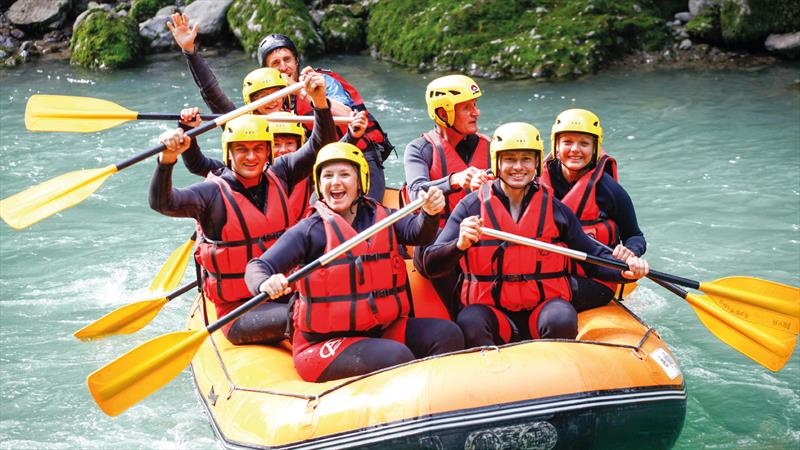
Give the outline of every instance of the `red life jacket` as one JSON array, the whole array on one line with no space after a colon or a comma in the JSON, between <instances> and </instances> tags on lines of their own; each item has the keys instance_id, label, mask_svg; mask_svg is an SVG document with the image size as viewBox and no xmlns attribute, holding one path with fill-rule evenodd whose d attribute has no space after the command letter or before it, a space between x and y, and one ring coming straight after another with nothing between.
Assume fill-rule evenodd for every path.
<instances>
[{"instance_id":1,"label":"red life jacket","mask_svg":"<svg viewBox=\"0 0 800 450\"><path fill-rule=\"evenodd\" d=\"M584 232L604 244L613 248L619 243L619 227L617 223L600 210L596 200L596 192L597 186L604 172L612 176L613 180L618 181L616 160L600 149L598 161L593 169L583 174L570 189L568 193L560 200L575 213L581 224ZM541 183L549 187L553 186L550 178L549 159L545 161L543 173L540 179ZM593 279L615 291L619 286L615 283ZM574 264L573 271L577 274L585 277L585 272L579 264Z\"/></svg>"},{"instance_id":2,"label":"red life jacket","mask_svg":"<svg viewBox=\"0 0 800 450\"><path fill-rule=\"evenodd\" d=\"M222 229L221 240L213 240L204 235L198 226L198 246L194 257L202 269L203 293L216 304L231 302L238 302L249 299L251 295L244 282L245 268L249 260L259 256L271 246L283 232L295 223L295 218L289 212L286 193L276 176L269 169L264 173L267 178L268 188L264 211L260 211L255 205L242 194L232 190L228 182L212 173L208 174L207 181L215 183L219 189L226 208L226 222Z\"/></svg>"},{"instance_id":3,"label":"red life jacket","mask_svg":"<svg viewBox=\"0 0 800 450\"><path fill-rule=\"evenodd\" d=\"M368 123L364 135L359 139L355 145L363 152L373 143L379 144L388 143L386 136L375 118L367 109L359 92L339 74L329 70L317 68L316 72L330 76L339 82L350 97L353 103L353 109L356 111L367 111L368 117ZM295 114L300 115L308 115L313 114L313 109L310 103L300 98L300 96L295 96ZM347 131L347 125L343 125L338 127L341 138ZM309 132L313 129L313 123L304 125ZM384 161L388 155L383 157Z\"/></svg>"},{"instance_id":4,"label":"red life jacket","mask_svg":"<svg viewBox=\"0 0 800 450\"><path fill-rule=\"evenodd\" d=\"M310 176L294 185L289 195L289 207L291 216L297 221L299 221L304 218L308 208L311 195L313 192L313 182Z\"/></svg>"},{"instance_id":5,"label":"red life jacket","mask_svg":"<svg viewBox=\"0 0 800 450\"><path fill-rule=\"evenodd\" d=\"M429 180L435 180L440 179L452 173L463 171L470 166L483 170L489 169L490 165L489 137L479 133L479 142L469 162L463 160L449 142L443 140L435 129L421 135L432 145L432 162L429 172ZM469 191L463 189L446 194L446 204L440 227L444 227L447 219L459 201L467 195Z\"/></svg>"},{"instance_id":6,"label":"red life jacket","mask_svg":"<svg viewBox=\"0 0 800 450\"><path fill-rule=\"evenodd\" d=\"M299 297L295 305L294 326L301 332L326 334L332 333L368 331L378 327L385 328L399 318L408 315L410 307L406 292L406 268L404 260L398 253L398 244L393 227L388 227L299 282ZM324 251L328 252L357 234L351 225L339 215L333 212L322 202L316 202L313 207L317 210L324 223L327 243ZM375 223L386 217L390 211L370 198L366 200L375 208Z\"/></svg>"},{"instance_id":7,"label":"red life jacket","mask_svg":"<svg viewBox=\"0 0 800 450\"><path fill-rule=\"evenodd\" d=\"M510 311L531 310L541 302L555 298L571 300L571 290L569 278L569 260L566 256L498 240L484 236L470 247L460 262L464 275L461 297L462 304L483 304L497 306ZM543 185L534 195L517 224L501 201L493 195L491 185L485 184L478 193L481 204L481 217L486 225L507 232L561 246L566 246L560 241L559 232L553 217L553 191Z\"/></svg>"}]
</instances>

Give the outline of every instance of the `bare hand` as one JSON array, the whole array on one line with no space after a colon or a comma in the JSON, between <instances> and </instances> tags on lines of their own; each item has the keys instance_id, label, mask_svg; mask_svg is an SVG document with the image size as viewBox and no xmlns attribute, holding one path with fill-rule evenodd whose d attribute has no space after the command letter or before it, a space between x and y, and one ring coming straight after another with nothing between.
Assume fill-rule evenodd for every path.
<instances>
[{"instance_id":1,"label":"bare hand","mask_svg":"<svg viewBox=\"0 0 800 450\"><path fill-rule=\"evenodd\" d=\"M284 295L291 293L291 288L286 277L282 274L276 274L271 276L259 286L259 291L266 293L271 299L276 299Z\"/></svg>"},{"instance_id":2,"label":"bare hand","mask_svg":"<svg viewBox=\"0 0 800 450\"><path fill-rule=\"evenodd\" d=\"M304 98L310 98L316 108L322 109L327 108L326 91L326 85L324 77L320 73L316 72L309 65L302 70L300 77L300 82L304 83Z\"/></svg>"},{"instance_id":3,"label":"bare hand","mask_svg":"<svg viewBox=\"0 0 800 450\"><path fill-rule=\"evenodd\" d=\"M426 192L422 191L420 195L424 200L422 207L423 210L427 215L431 216L439 214L444 210L445 204L445 199L444 195L440 189L436 187L432 187Z\"/></svg>"},{"instance_id":4,"label":"bare hand","mask_svg":"<svg viewBox=\"0 0 800 450\"><path fill-rule=\"evenodd\" d=\"M622 261L626 261L630 256L636 256L632 251L628 249L622 244L619 244L614 248L612 256L617 259Z\"/></svg>"},{"instance_id":5,"label":"bare hand","mask_svg":"<svg viewBox=\"0 0 800 450\"><path fill-rule=\"evenodd\" d=\"M450 182L451 186L455 189L469 189L471 184L472 178L477 175L483 171L471 166L466 169L460 172L455 173L450 176Z\"/></svg>"},{"instance_id":6,"label":"bare hand","mask_svg":"<svg viewBox=\"0 0 800 450\"><path fill-rule=\"evenodd\" d=\"M630 270L622 272L623 277L637 280L645 276L649 273L649 265L646 260L635 256L630 256L624 261L629 267Z\"/></svg>"},{"instance_id":7,"label":"bare hand","mask_svg":"<svg viewBox=\"0 0 800 450\"><path fill-rule=\"evenodd\" d=\"M461 222L459 236L456 244L458 249L464 251L469 248L481 238L481 231L480 229L483 225L482 219L478 216L471 216L466 218Z\"/></svg>"},{"instance_id":8,"label":"bare hand","mask_svg":"<svg viewBox=\"0 0 800 450\"><path fill-rule=\"evenodd\" d=\"M366 129L368 121L367 112L363 111L357 112L351 111L350 115L352 120L348 127L351 137L358 139L362 137Z\"/></svg>"},{"instance_id":9,"label":"bare hand","mask_svg":"<svg viewBox=\"0 0 800 450\"><path fill-rule=\"evenodd\" d=\"M474 191L479 189L483 185L490 182L495 179L495 176L484 171L479 171L478 173L472 176L470 181L469 190Z\"/></svg>"},{"instance_id":10,"label":"bare hand","mask_svg":"<svg viewBox=\"0 0 800 450\"><path fill-rule=\"evenodd\" d=\"M193 128L197 127L203 121L200 117L200 112L199 107L183 108L180 113L180 122L185 125L189 126Z\"/></svg>"},{"instance_id":11,"label":"bare hand","mask_svg":"<svg viewBox=\"0 0 800 450\"><path fill-rule=\"evenodd\" d=\"M198 33L198 25L196 22L192 28L189 27L188 17L184 14L176 13L171 16L171 21L166 22L167 27L171 32L175 41L182 50L187 53L194 53L194 42Z\"/></svg>"},{"instance_id":12,"label":"bare hand","mask_svg":"<svg viewBox=\"0 0 800 450\"><path fill-rule=\"evenodd\" d=\"M166 131L159 136L159 141L166 146L165 150L160 153L159 161L163 164L172 164L176 162L179 155L189 148L191 142L191 138L186 136L184 132L181 128L176 128L178 129Z\"/></svg>"}]
</instances>

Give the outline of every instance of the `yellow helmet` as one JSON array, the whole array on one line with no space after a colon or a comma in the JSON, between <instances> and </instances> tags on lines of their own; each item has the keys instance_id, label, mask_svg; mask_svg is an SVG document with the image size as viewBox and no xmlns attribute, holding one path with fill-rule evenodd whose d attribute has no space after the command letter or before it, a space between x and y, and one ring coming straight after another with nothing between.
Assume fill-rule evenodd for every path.
<instances>
[{"instance_id":1,"label":"yellow helmet","mask_svg":"<svg viewBox=\"0 0 800 450\"><path fill-rule=\"evenodd\" d=\"M234 142L253 141L264 141L268 143L270 152L268 163L272 163L272 159L273 136L269 129L269 123L266 117L257 115L247 114L238 117L227 122L224 127L221 138L223 162L226 166L229 166L229 145Z\"/></svg>"},{"instance_id":2,"label":"yellow helmet","mask_svg":"<svg viewBox=\"0 0 800 450\"><path fill-rule=\"evenodd\" d=\"M498 153L505 151L533 151L537 153L538 161L538 176L542 173L544 146L538 129L531 124L519 122L514 122L501 125L495 130L490 145L490 164L492 172L495 176L499 175L497 167L498 165Z\"/></svg>"},{"instance_id":3,"label":"yellow helmet","mask_svg":"<svg viewBox=\"0 0 800 450\"><path fill-rule=\"evenodd\" d=\"M278 70L271 68L260 68L252 71L244 78L242 92L245 105L251 103L251 95L261 90L276 87L282 88L288 86L287 81L282 78L281 74Z\"/></svg>"},{"instance_id":4,"label":"yellow helmet","mask_svg":"<svg viewBox=\"0 0 800 450\"><path fill-rule=\"evenodd\" d=\"M276 122L274 121L269 123L269 129L273 136L283 134L295 135L299 137L299 141L301 146L305 143L306 137L305 129L299 122ZM271 113L266 116L268 118L279 116L280 117L293 117L295 114L283 111L278 112Z\"/></svg>"},{"instance_id":5,"label":"yellow helmet","mask_svg":"<svg viewBox=\"0 0 800 450\"><path fill-rule=\"evenodd\" d=\"M562 112L557 116L551 131L551 157L555 160L556 156L557 135L564 132L577 132L591 135L596 138L593 161L597 162L599 153L597 149L601 148L603 135L602 129L600 125L600 119L593 113L587 110L581 109L570 109Z\"/></svg>"},{"instance_id":6,"label":"yellow helmet","mask_svg":"<svg viewBox=\"0 0 800 450\"><path fill-rule=\"evenodd\" d=\"M438 124L443 126L452 127L455 116L455 105L467 101L480 97L482 93L477 83L467 76L461 75L448 75L434 80L429 83L426 89L426 101L429 116ZM447 115L447 123L443 122L436 114L437 108L444 108Z\"/></svg>"},{"instance_id":7,"label":"yellow helmet","mask_svg":"<svg viewBox=\"0 0 800 450\"><path fill-rule=\"evenodd\" d=\"M345 161L356 165L358 169L361 189L364 196L369 192L370 182L368 164L361 151L355 146L349 143L335 142L326 145L321 149L317 155L313 171L313 180L317 197L322 198L319 183L320 172L327 163L335 161Z\"/></svg>"}]
</instances>

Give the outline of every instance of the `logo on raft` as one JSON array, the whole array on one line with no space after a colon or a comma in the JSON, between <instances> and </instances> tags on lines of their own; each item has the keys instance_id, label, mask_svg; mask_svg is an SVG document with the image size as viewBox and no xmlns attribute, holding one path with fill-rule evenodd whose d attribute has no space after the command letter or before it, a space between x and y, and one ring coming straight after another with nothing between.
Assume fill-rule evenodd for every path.
<instances>
[{"instance_id":1,"label":"logo on raft","mask_svg":"<svg viewBox=\"0 0 800 450\"><path fill-rule=\"evenodd\" d=\"M493 449L502 450L522 449L529 450L552 450L558 442L558 434L556 428L547 421L492 428L473 432L469 434L464 445L465 450Z\"/></svg>"}]
</instances>

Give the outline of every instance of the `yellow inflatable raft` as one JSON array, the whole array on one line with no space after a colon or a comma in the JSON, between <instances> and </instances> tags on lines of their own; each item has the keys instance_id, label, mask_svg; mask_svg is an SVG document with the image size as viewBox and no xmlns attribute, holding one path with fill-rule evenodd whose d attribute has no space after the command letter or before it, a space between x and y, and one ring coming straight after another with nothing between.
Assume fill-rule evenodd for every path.
<instances>
[{"instance_id":1,"label":"yellow inflatable raft","mask_svg":"<svg viewBox=\"0 0 800 450\"><path fill-rule=\"evenodd\" d=\"M676 440L684 422L686 395L683 376L673 357L655 331L619 303L580 313L577 341L547 340L529 341L497 347L479 348L419 360L362 376L322 383L303 382L294 370L289 342L278 346L233 346L219 333L214 333L198 351L191 365L195 386L217 436L225 448L272 449L370 448L375 449L531 449L580 448L670 448ZM417 316L441 316L443 308L419 295L431 288L417 273L410 273ZM213 304L198 296L191 310L189 329L198 329L215 320Z\"/></svg>"}]
</instances>

